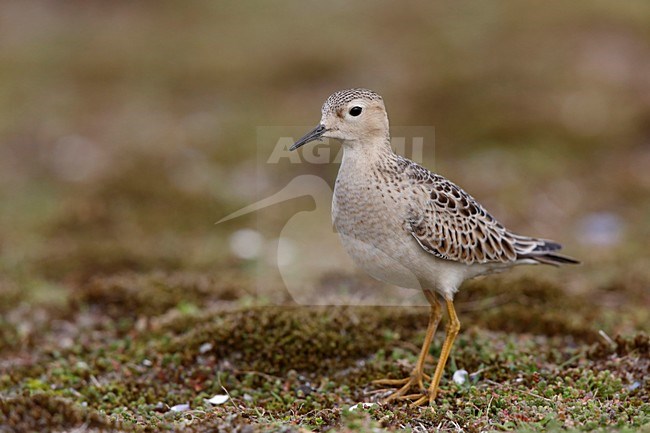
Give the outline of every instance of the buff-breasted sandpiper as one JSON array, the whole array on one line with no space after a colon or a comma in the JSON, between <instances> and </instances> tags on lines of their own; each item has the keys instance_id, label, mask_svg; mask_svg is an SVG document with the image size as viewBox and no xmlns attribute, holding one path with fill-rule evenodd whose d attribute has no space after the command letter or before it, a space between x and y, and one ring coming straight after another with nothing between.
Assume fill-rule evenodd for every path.
<instances>
[{"instance_id":1,"label":"buff-breasted sandpiper","mask_svg":"<svg viewBox=\"0 0 650 433\"><path fill-rule=\"evenodd\" d=\"M398 286L422 290L431 307L426 336L414 370L409 377L400 380L382 379L374 383L387 386L400 386L386 400L412 400L414 405L433 404L444 368L460 326L453 304L454 295L465 280L522 264L565 264L579 262L556 252L562 247L553 241L514 234L497 221L471 196L452 182L393 152L390 145L389 122L382 96L368 89L352 89L335 92L322 105L322 117L318 126L295 143L291 151L321 137L341 140L344 151L333 194L332 217L345 249L357 264L375 278ZM432 379L424 373L424 364L433 337L442 315L442 306L437 297L442 296L449 318L444 342ZM424 385L425 380L431 382L427 389Z\"/></svg>"}]
</instances>

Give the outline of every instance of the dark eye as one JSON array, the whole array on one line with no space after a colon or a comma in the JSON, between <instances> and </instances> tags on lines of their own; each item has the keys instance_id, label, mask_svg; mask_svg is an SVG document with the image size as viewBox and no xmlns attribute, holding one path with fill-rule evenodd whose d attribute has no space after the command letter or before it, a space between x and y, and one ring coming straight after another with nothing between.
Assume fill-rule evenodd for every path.
<instances>
[{"instance_id":1,"label":"dark eye","mask_svg":"<svg viewBox=\"0 0 650 433\"><path fill-rule=\"evenodd\" d=\"M355 116L355 117L360 115L362 111L362 108L358 106L355 106L350 109L349 113L351 116Z\"/></svg>"}]
</instances>

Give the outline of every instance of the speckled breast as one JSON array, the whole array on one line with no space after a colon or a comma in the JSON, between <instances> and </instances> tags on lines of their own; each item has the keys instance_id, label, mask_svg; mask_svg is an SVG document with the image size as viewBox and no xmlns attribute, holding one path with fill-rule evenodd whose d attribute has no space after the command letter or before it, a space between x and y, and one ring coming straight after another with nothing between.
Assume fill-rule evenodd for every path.
<instances>
[{"instance_id":1,"label":"speckled breast","mask_svg":"<svg viewBox=\"0 0 650 433\"><path fill-rule=\"evenodd\" d=\"M413 240L404 227L404 215L406 211L392 198L386 193L384 185L371 182L358 173L350 177L343 166L337 180L333 197L332 212L333 224L340 236L344 248L358 266L375 278L398 286L410 288L421 288L418 279L408 266L412 262Z\"/></svg>"}]
</instances>

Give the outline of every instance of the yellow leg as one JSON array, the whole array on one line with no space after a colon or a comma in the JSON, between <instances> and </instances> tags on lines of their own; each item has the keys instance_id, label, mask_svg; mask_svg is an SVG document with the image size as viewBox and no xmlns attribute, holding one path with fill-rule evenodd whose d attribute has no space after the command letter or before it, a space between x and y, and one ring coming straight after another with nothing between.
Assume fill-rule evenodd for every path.
<instances>
[{"instance_id":1,"label":"yellow leg","mask_svg":"<svg viewBox=\"0 0 650 433\"><path fill-rule=\"evenodd\" d=\"M398 399L398 400L419 398L423 395L426 395L423 380L430 378L424 372L424 364L430 348L431 343L442 315L440 305L432 291L424 290L424 293L431 306L429 321L425 338L415 368L409 377L402 379L382 379L373 381L373 384L392 386L403 386L384 400L386 402ZM420 394L415 394L405 395L414 385L419 388Z\"/></svg>"},{"instance_id":2,"label":"yellow leg","mask_svg":"<svg viewBox=\"0 0 650 433\"><path fill-rule=\"evenodd\" d=\"M428 400L429 404L432 405L437 395L441 378L455 339L460 329L460 323L456 314L452 300L446 300L446 305L449 318L449 322L446 328L446 335L445 339L434 375L426 397L425 395L411 404L417 406L423 404Z\"/></svg>"},{"instance_id":3,"label":"yellow leg","mask_svg":"<svg viewBox=\"0 0 650 433\"><path fill-rule=\"evenodd\" d=\"M424 366L427 355L429 354L430 346L442 316L440 304L436 298L436 296L432 291L424 290L425 296L430 304L431 308L427 330L421 351L417 361L415 371L420 373L420 380L419 384L422 389L424 389L421 378L424 374Z\"/></svg>"}]
</instances>

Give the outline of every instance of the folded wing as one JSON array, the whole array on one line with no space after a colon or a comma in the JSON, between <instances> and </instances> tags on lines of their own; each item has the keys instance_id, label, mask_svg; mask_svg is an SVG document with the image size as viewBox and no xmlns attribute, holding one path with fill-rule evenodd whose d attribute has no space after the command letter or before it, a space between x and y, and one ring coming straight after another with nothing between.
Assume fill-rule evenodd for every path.
<instances>
[{"instance_id":1,"label":"folded wing","mask_svg":"<svg viewBox=\"0 0 650 433\"><path fill-rule=\"evenodd\" d=\"M459 187L443 177L435 174L412 162L405 171L411 182L412 193L416 196L406 222L407 228L422 248L439 258L468 264L477 263L503 263L523 261L531 261L548 264L579 263L574 259L554 253L561 249L561 245L552 241L522 236L510 232L484 209L475 199Z\"/></svg>"}]
</instances>

